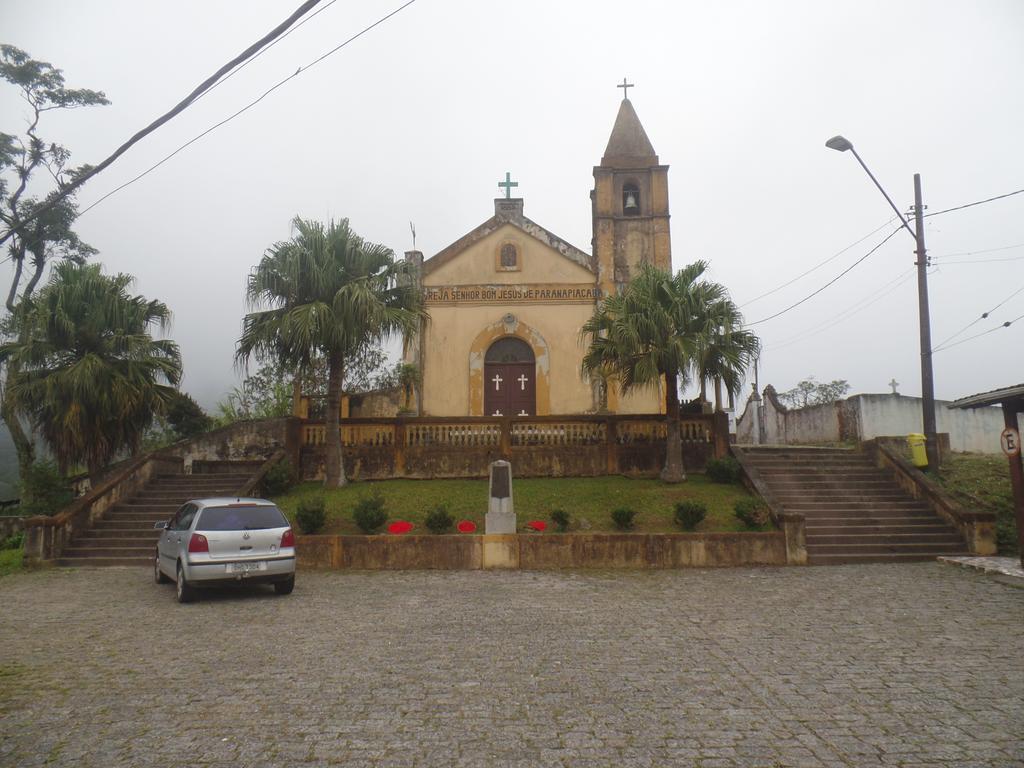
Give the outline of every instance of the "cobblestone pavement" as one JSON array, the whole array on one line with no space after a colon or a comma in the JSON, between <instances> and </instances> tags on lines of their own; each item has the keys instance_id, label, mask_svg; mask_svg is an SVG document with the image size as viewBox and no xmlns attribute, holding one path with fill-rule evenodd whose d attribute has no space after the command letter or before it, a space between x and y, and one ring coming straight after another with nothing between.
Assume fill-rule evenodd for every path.
<instances>
[{"instance_id":1,"label":"cobblestone pavement","mask_svg":"<svg viewBox=\"0 0 1024 768\"><path fill-rule=\"evenodd\" d=\"M971 572L929 563L914 565L580 573L481 572L301 573L293 596L277 598L268 587L206 594L199 604L178 606L170 586L156 586L142 569L52 570L0 578L0 766L522 766L986 766L1018 766L1024 763L1024 592Z\"/></svg>"}]
</instances>

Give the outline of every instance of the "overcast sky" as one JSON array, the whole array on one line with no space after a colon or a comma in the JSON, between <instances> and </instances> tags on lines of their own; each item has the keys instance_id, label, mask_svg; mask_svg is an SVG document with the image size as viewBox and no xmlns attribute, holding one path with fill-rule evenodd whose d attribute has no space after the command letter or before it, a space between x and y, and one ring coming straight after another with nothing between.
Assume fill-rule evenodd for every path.
<instances>
[{"instance_id":1,"label":"overcast sky","mask_svg":"<svg viewBox=\"0 0 1024 768\"><path fill-rule=\"evenodd\" d=\"M359 234L401 252L410 248L410 219L428 258L488 218L506 170L519 182L527 216L589 253L592 168L601 158L623 92L614 85L629 77L631 99L669 175L674 267L705 258L752 322L774 314L824 285L883 239L892 212L853 157L823 147L837 132L847 136L902 210L913 204L913 173L922 173L926 206L933 212L1024 188L1024 1L1008 0L893 2L617 2L421 0L273 93L257 105L81 217L76 228L108 270L136 275L136 291L169 304L185 364L184 388L210 407L238 381L232 358L243 315L245 277L270 243L288 237L291 217L348 217ZM2 0L2 39L64 70L69 86L104 90L113 105L46 115L40 133L71 148L75 162L97 162L287 15L299 2ZM807 375L849 380L854 392L885 392L894 376L903 394L921 394L913 238L900 232L848 275L789 313L754 327L765 342L759 380L785 390ZM930 277L933 340L936 345L1024 286L1024 194L928 220L926 244L936 263ZM398 5L403 0L339 0L90 181L78 198L83 208ZM935 355L936 396L948 399L1024 381L1024 318L1014 325ZM0 131L21 133L26 112L6 83L0 89ZM1023 291L957 339L1024 315ZM803 273L880 227L878 232L797 282L757 301L750 300Z\"/></svg>"}]
</instances>

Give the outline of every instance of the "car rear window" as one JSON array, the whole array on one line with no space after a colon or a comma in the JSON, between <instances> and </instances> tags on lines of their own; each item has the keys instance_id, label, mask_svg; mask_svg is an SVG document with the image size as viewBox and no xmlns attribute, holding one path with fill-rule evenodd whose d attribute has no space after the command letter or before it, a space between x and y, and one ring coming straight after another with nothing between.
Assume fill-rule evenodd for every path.
<instances>
[{"instance_id":1,"label":"car rear window","mask_svg":"<svg viewBox=\"0 0 1024 768\"><path fill-rule=\"evenodd\" d=\"M209 507L202 510L196 529L206 531L253 530L287 527L289 523L279 509L275 506L257 505L247 506Z\"/></svg>"}]
</instances>

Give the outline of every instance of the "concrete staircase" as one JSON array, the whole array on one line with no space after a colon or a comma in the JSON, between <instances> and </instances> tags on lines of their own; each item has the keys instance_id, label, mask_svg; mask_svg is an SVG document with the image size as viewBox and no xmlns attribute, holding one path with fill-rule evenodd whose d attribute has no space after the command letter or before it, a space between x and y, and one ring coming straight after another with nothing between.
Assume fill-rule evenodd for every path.
<instances>
[{"instance_id":1,"label":"concrete staircase","mask_svg":"<svg viewBox=\"0 0 1024 768\"><path fill-rule=\"evenodd\" d=\"M781 446L777 447L746 447L742 450L748 461L759 473L773 495L786 511L803 514L806 521L806 539L809 564L824 564L875 562L901 562L931 560L941 555L968 554L960 534L937 515L928 503L914 499L901 488L889 472L876 467L869 457L853 449Z\"/></svg>"},{"instance_id":2,"label":"concrete staircase","mask_svg":"<svg viewBox=\"0 0 1024 768\"><path fill-rule=\"evenodd\" d=\"M133 497L116 505L107 515L92 528L76 534L57 561L59 565L74 566L152 565L155 548L160 532L153 527L156 522L169 520L182 505L190 499L236 495L252 475L251 467L243 471L214 474L170 475L159 476Z\"/></svg>"}]
</instances>

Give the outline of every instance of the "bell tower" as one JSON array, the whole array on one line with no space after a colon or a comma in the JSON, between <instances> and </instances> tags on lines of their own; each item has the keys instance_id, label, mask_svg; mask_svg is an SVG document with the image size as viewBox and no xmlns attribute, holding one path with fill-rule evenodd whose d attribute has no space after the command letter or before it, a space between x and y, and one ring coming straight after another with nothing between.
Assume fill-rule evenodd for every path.
<instances>
[{"instance_id":1,"label":"bell tower","mask_svg":"<svg viewBox=\"0 0 1024 768\"><path fill-rule=\"evenodd\" d=\"M598 285L606 295L618 290L632 279L642 264L649 264L666 271L671 271L671 255L667 175L668 165L659 165L659 159L626 93L630 84L625 82L617 87L624 88L624 95L601 164L594 167L594 188L591 193L593 224L592 247L598 269Z\"/></svg>"}]
</instances>

